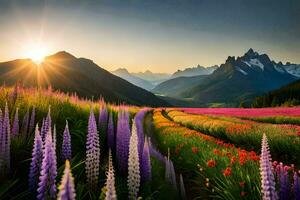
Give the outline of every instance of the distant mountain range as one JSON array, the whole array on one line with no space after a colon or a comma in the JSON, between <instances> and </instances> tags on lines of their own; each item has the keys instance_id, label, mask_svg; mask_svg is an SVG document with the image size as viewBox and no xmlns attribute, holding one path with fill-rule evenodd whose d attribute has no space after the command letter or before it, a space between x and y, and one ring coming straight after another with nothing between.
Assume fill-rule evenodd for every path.
<instances>
[{"instance_id":1,"label":"distant mountain range","mask_svg":"<svg viewBox=\"0 0 300 200\"><path fill-rule=\"evenodd\" d=\"M120 68L116 70L111 72L113 74L120 77L137 86L143 88L147 90L150 90L154 88L156 86L153 83L144 79L140 78L139 77L129 73L126 68Z\"/></svg>"},{"instance_id":2,"label":"distant mountain range","mask_svg":"<svg viewBox=\"0 0 300 200\"><path fill-rule=\"evenodd\" d=\"M205 67L198 65L195 67L187 68L183 70L179 70L172 75L171 78L171 79L179 77L189 77L201 75L208 75L214 72L218 67L217 65L210 67Z\"/></svg>"},{"instance_id":3,"label":"distant mountain range","mask_svg":"<svg viewBox=\"0 0 300 200\"><path fill-rule=\"evenodd\" d=\"M154 85L156 85L160 83L169 79L171 75L166 73L154 73L148 70L144 71L146 72L132 73L132 75L133 75L140 78L150 82Z\"/></svg>"},{"instance_id":4,"label":"distant mountain range","mask_svg":"<svg viewBox=\"0 0 300 200\"><path fill-rule=\"evenodd\" d=\"M101 96L108 101L118 103L125 103L137 105L158 106L168 106L169 104L147 91L130 83L125 80L114 75L95 64L92 60L82 58L78 58L66 52L62 51L45 58L44 62L38 65L29 59L22 59L0 63L0 81L5 83L7 85L12 85L19 81L23 83L24 86L44 86L51 85L55 89L67 92L74 92L83 97L92 97L97 98Z\"/></svg>"},{"instance_id":5,"label":"distant mountain range","mask_svg":"<svg viewBox=\"0 0 300 200\"><path fill-rule=\"evenodd\" d=\"M284 65L281 62L277 63L273 61L265 54L259 54L252 49L251 49L242 56L237 58L229 56L225 63L215 70L212 74L208 75L205 78L199 77L198 83L195 77L188 77L184 79L185 84L182 90L175 87L165 87L168 82L162 83L154 88L152 91L161 95L170 96L177 99L186 99L190 101L193 100L201 103L198 105L216 104L225 105L235 105L242 100L249 101L258 95L261 95L271 90L275 89L292 82L299 78L300 69L300 65L292 64L288 63ZM180 79L174 80L180 82Z\"/></svg>"},{"instance_id":6,"label":"distant mountain range","mask_svg":"<svg viewBox=\"0 0 300 200\"><path fill-rule=\"evenodd\" d=\"M218 68L218 66L206 67L208 68L199 65L196 67L187 68L183 70L179 70L172 74L162 73L154 73L148 70L144 72L134 73L129 73L127 69L123 68L118 68L117 70L110 72L122 78L135 85L150 91L151 90L156 91L158 90L153 88L163 82L167 81L181 77L192 77L202 75L208 75ZM174 83L177 81L172 81L169 83ZM183 79L178 79L181 80Z\"/></svg>"}]
</instances>

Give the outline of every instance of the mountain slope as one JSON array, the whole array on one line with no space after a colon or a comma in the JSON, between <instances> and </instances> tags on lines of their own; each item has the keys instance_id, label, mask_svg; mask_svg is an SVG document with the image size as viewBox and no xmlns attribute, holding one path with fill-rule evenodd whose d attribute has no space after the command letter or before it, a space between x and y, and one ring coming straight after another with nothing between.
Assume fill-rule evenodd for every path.
<instances>
[{"instance_id":1,"label":"mountain slope","mask_svg":"<svg viewBox=\"0 0 300 200\"><path fill-rule=\"evenodd\" d=\"M179 77L165 81L155 87L152 91L153 93L164 96L174 97L178 97L180 94L181 93L185 91L185 90L197 85L198 84L208 76L205 75L199 75L201 76L187 77Z\"/></svg>"},{"instance_id":2,"label":"mountain slope","mask_svg":"<svg viewBox=\"0 0 300 200\"><path fill-rule=\"evenodd\" d=\"M215 66L217 65L210 67L205 67L198 65L197 67L187 68L183 70L179 70L172 75L171 78L184 77L189 77L201 75L208 75L214 72L218 67L219 66Z\"/></svg>"},{"instance_id":3,"label":"mountain slope","mask_svg":"<svg viewBox=\"0 0 300 200\"><path fill-rule=\"evenodd\" d=\"M256 98L253 103L253 107L271 107L280 106L283 104L287 106L291 106L300 105L300 80L298 80L294 82L275 90L270 92L267 94L263 96Z\"/></svg>"},{"instance_id":4,"label":"mountain slope","mask_svg":"<svg viewBox=\"0 0 300 200\"><path fill-rule=\"evenodd\" d=\"M226 103L237 102L243 99L250 99L258 95L277 88L296 80L296 77L288 73L284 68L284 66L279 65L269 59L269 57L265 54L261 55L251 49L246 54L236 59L233 57L228 57L224 65L223 64L216 70L198 85L187 90L179 95L182 98L190 98L205 103L209 102L212 103Z\"/></svg>"},{"instance_id":5,"label":"mountain slope","mask_svg":"<svg viewBox=\"0 0 300 200\"><path fill-rule=\"evenodd\" d=\"M147 90L150 90L154 88L154 85L150 82L142 79L131 74L124 68L120 68L116 70L111 72L113 74L120 77L137 86Z\"/></svg>"},{"instance_id":6,"label":"mountain slope","mask_svg":"<svg viewBox=\"0 0 300 200\"><path fill-rule=\"evenodd\" d=\"M120 103L124 102L137 105L160 106L164 106L168 104L151 93L128 82L108 72L97 65L90 60L83 58L77 58L66 52L60 52L46 58L44 62L38 65L29 59L16 60L2 63L0 63L0 81L5 83L7 85L13 85L18 81L22 82L25 86L46 86L51 84L52 87L67 92L74 92L83 97L93 97L97 98L101 96L107 101Z\"/></svg>"}]
</instances>

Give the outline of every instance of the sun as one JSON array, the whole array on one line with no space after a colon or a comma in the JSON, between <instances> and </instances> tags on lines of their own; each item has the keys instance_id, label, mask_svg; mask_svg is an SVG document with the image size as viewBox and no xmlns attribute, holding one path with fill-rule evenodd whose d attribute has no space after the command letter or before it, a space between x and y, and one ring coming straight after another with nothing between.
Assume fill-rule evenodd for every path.
<instances>
[{"instance_id":1,"label":"sun","mask_svg":"<svg viewBox=\"0 0 300 200\"><path fill-rule=\"evenodd\" d=\"M37 64L39 64L43 62L45 57L46 57L47 53L46 48L40 45L33 45L29 47L28 46L27 55L28 57Z\"/></svg>"}]
</instances>

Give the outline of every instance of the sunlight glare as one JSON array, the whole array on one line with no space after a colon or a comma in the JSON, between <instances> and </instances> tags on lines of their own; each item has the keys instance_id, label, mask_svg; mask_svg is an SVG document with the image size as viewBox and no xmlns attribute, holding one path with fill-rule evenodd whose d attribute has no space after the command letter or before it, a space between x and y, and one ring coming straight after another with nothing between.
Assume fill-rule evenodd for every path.
<instances>
[{"instance_id":1,"label":"sunlight glare","mask_svg":"<svg viewBox=\"0 0 300 200\"><path fill-rule=\"evenodd\" d=\"M46 50L43 46L39 45L31 45L33 46L29 47L28 48L27 56L33 61L38 64L42 63L44 60L44 59L47 54Z\"/></svg>"}]
</instances>

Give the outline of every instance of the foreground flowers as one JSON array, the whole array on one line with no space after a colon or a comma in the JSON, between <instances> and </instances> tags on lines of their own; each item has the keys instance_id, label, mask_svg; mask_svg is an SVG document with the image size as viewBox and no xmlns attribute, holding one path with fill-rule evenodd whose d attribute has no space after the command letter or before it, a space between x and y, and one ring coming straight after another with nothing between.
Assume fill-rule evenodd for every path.
<instances>
[{"instance_id":1,"label":"foreground flowers","mask_svg":"<svg viewBox=\"0 0 300 200\"><path fill-rule=\"evenodd\" d=\"M109 150L109 159L108 170L106 174L107 177L105 185L106 189L105 198L105 200L116 200L117 198L115 186L115 181L113 165L112 160L111 150Z\"/></svg>"},{"instance_id":2,"label":"foreground flowers","mask_svg":"<svg viewBox=\"0 0 300 200\"><path fill-rule=\"evenodd\" d=\"M75 191L74 180L70 167L70 162L67 160L66 159L64 172L61 183L59 187L59 191L57 199L60 200L75 200L76 195Z\"/></svg>"},{"instance_id":3,"label":"foreground flowers","mask_svg":"<svg viewBox=\"0 0 300 200\"><path fill-rule=\"evenodd\" d=\"M46 134L45 145L43 155L43 159L42 164L38 187L38 194L37 199L41 200L49 198L55 198L57 189L56 188L56 181L55 181L57 174L57 166L56 155L54 150L54 146L52 142L51 130L49 130L47 136Z\"/></svg>"},{"instance_id":4,"label":"foreground flowers","mask_svg":"<svg viewBox=\"0 0 300 200\"><path fill-rule=\"evenodd\" d=\"M134 120L133 119L132 131L130 139L129 151L128 166L128 180L127 184L128 184L129 199L136 199L139 191L140 183L140 168L139 163L138 144L138 140L136 124Z\"/></svg>"},{"instance_id":5,"label":"foreground flowers","mask_svg":"<svg viewBox=\"0 0 300 200\"><path fill-rule=\"evenodd\" d=\"M99 136L98 134L96 122L93 110L91 107L88 125L88 132L86 144L86 159L85 163L87 182L91 188L95 189L96 188L97 188L99 172L100 162L100 153Z\"/></svg>"},{"instance_id":6,"label":"foreground flowers","mask_svg":"<svg viewBox=\"0 0 300 200\"><path fill-rule=\"evenodd\" d=\"M277 192L276 194L275 187L275 182L273 173L272 168L272 163L271 156L269 150L267 139L266 135L264 133L262 141L262 145L260 161L261 182L262 192L263 197L262 195L263 200L274 200L278 199Z\"/></svg>"}]
</instances>

